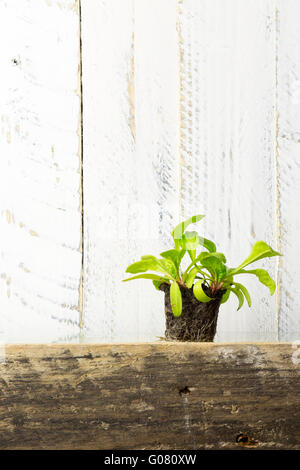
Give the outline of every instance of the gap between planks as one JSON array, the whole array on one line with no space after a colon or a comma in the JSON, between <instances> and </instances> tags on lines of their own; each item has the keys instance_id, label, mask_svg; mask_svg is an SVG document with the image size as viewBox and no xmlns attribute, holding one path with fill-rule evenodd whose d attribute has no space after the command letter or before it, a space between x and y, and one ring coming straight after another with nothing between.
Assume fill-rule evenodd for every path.
<instances>
[{"instance_id":1,"label":"gap between planks","mask_svg":"<svg viewBox=\"0 0 300 470\"><path fill-rule=\"evenodd\" d=\"M84 293L84 223L84 191L83 180L84 176L83 169L83 95L82 72L82 21L81 0L78 0L77 3L78 12L79 30L79 63L78 67L79 93L80 104L79 127L78 131L79 135L79 156L80 186L80 202L81 224L81 236L80 240L81 258L81 268L79 288L78 310L79 312L79 329L80 327L79 337L80 341L82 338L82 334L84 319L83 305L84 305L83 299Z\"/></svg>"}]
</instances>

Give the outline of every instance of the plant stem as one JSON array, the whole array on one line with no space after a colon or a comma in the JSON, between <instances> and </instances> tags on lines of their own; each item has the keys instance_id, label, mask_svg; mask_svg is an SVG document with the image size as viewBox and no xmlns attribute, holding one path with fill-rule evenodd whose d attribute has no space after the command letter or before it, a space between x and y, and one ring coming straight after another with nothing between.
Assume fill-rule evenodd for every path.
<instances>
[{"instance_id":1,"label":"plant stem","mask_svg":"<svg viewBox=\"0 0 300 470\"><path fill-rule=\"evenodd\" d=\"M198 271L208 279L211 281L213 281L213 279L208 275L202 271L201 270L198 265L197 265L195 261L193 261L184 272L183 275L183 277L187 274L191 267L194 266L198 269Z\"/></svg>"}]
</instances>

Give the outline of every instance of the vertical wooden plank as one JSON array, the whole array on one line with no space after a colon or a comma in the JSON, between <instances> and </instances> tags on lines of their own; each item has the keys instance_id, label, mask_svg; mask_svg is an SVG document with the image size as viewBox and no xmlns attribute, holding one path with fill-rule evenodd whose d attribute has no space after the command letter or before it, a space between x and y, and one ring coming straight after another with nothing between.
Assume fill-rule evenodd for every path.
<instances>
[{"instance_id":1,"label":"vertical wooden plank","mask_svg":"<svg viewBox=\"0 0 300 470\"><path fill-rule=\"evenodd\" d=\"M295 0L288 0L284 1L278 0L277 5L277 114L277 172L276 176L277 188L277 203L279 248L283 255L279 264L279 279L281 290L278 299L278 316L281 341L300 340L300 317L299 306L300 284L300 273L298 263L300 253L299 249L300 229L299 207L300 187L300 167L299 163L300 139L300 58L299 54L300 34L299 26L300 12L300 3Z\"/></svg>"},{"instance_id":2,"label":"vertical wooden plank","mask_svg":"<svg viewBox=\"0 0 300 470\"><path fill-rule=\"evenodd\" d=\"M12 0L8 2L0 0L1 94L0 110L1 128L0 151L1 157L0 190L0 279L1 330L3 342L70 341L79 335L79 284L81 264L80 242L81 224L80 204L79 143L78 128L79 124L80 98L78 93L79 31L78 4L76 0L54 1Z\"/></svg>"},{"instance_id":3,"label":"vertical wooden plank","mask_svg":"<svg viewBox=\"0 0 300 470\"><path fill-rule=\"evenodd\" d=\"M84 218L84 324L85 336L101 341L115 339L116 318L119 313L124 314L126 320L128 307L120 310L121 272L124 273L128 251L127 243L119 241L119 231L127 230L127 225L123 228L122 223L126 223L122 215L129 205L130 191L135 186L131 170L134 165L134 113L132 65L133 4L132 0L111 1L83 0L81 4L82 18L82 75L83 97L83 170ZM136 310L136 303L132 302L131 308Z\"/></svg>"},{"instance_id":4,"label":"vertical wooden plank","mask_svg":"<svg viewBox=\"0 0 300 470\"><path fill-rule=\"evenodd\" d=\"M176 13L176 1L116 0L105 1L83 0L82 5L84 136L83 169L85 218L84 223L85 245L84 268L84 329L86 338L102 340L147 340L164 333L163 294L154 291L151 283L142 281L131 284L121 284L126 266L144 254L159 253L165 246L165 241L174 222L174 215L178 211L177 182L178 178L177 147L178 91Z\"/></svg>"},{"instance_id":5,"label":"vertical wooden plank","mask_svg":"<svg viewBox=\"0 0 300 470\"><path fill-rule=\"evenodd\" d=\"M207 214L202 225L204 235L217 241L218 250L226 253L229 266L235 266L248 256L253 242L263 239L276 248L275 134L275 6L272 0L241 2L237 0L180 0L179 5L179 26L181 59L180 70L181 90L180 111L181 199L181 212L184 217L197 213ZM236 313L236 299L231 299L221 309L218 331L218 340L272 340L277 338L276 296L270 298L267 289L246 275L243 279L253 295L253 305L250 311L247 307ZM276 261L268 260L259 264L268 269L274 278L276 274Z\"/></svg>"},{"instance_id":6,"label":"vertical wooden plank","mask_svg":"<svg viewBox=\"0 0 300 470\"><path fill-rule=\"evenodd\" d=\"M178 223L179 213L178 129L179 81L177 31L177 2L173 0L135 0L135 67L136 113L136 145L138 190L137 197L147 215L144 235L139 239L138 250L139 255L150 253L158 255L163 251L173 246L173 242L170 237L173 227ZM160 292L155 291L151 282L141 281L143 288L139 301L139 319L141 327L140 338L149 339L164 335L165 324L164 311L164 295ZM138 224L131 234L138 230Z\"/></svg>"}]
</instances>

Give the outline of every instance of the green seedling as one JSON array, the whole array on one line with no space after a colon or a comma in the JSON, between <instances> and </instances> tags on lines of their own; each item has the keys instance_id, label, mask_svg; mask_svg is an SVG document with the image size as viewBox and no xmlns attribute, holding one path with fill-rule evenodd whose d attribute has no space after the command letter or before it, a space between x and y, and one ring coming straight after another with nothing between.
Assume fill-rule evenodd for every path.
<instances>
[{"instance_id":1,"label":"green seedling","mask_svg":"<svg viewBox=\"0 0 300 470\"><path fill-rule=\"evenodd\" d=\"M249 308L251 304L250 294L244 285L235 281L235 276L243 274L254 274L261 283L267 286L272 296L275 292L276 284L265 269L244 269L249 265L264 258L276 256L280 256L280 254L263 241L257 241L253 246L250 254L237 268L229 268L226 264L226 258L224 254L217 251L215 243L201 236L196 231L185 231L190 225L200 221L205 215L196 215L177 225L172 232L174 248L160 253L161 259L150 255L141 257L141 260L134 263L127 267L126 272L135 275L123 281L138 279L150 279L158 290L162 283L170 283L170 298L174 316L180 316L182 312L182 301L181 288L192 289L195 297L199 302L208 303L221 291L222 295L221 303L226 303L232 292L238 299L238 311L242 306L246 298ZM181 270L181 264L186 253L190 259L190 263L185 270ZM199 247L202 249L197 254Z\"/></svg>"}]
</instances>

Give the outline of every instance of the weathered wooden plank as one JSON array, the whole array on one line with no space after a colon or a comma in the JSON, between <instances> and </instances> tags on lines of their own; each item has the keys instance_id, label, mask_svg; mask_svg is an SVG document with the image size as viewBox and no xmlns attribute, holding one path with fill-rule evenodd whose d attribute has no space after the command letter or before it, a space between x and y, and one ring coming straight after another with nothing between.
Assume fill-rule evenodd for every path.
<instances>
[{"instance_id":1,"label":"weathered wooden plank","mask_svg":"<svg viewBox=\"0 0 300 470\"><path fill-rule=\"evenodd\" d=\"M17 342L46 341L69 341L78 334L79 316L78 309L81 260L80 245L81 222L80 207L79 138L80 98L78 93L79 39L78 5L76 0L53 1L13 0L8 2L0 0L1 78L1 93L0 112L1 128L0 151L1 156L0 173L0 320L1 340Z\"/></svg>"},{"instance_id":2,"label":"weathered wooden plank","mask_svg":"<svg viewBox=\"0 0 300 470\"><path fill-rule=\"evenodd\" d=\"M82 13L84 136L84 247L84 335L102 340L147 340L163 334L164 327L163 308L163 296L153 292L153 286L147 281L134 285L122 284L126 266L144 254L157 254L165 248L165 239L170 235L171 227L177 222L178 202L177 126L178 94L176 12L176 1L170 0L164 2L140 0L136 2L130 0L96 1L84 0L82 4Z\"/></svg>"},{"instance_id":3,"label":"weathered wooden plank","mask_svg":"<svg viewBox=\"0 0 300 470\"><path fill-rule=\"evenodd\" d=\"M181 212L184 218L196 213L204 213L207 217L201 222L205 236L216 240L219 249L227 254L229 266L237 265L247 256L253 243L261 238L276 247L275 174L275 115L274 111L275 95L275 5L273 0L241 2L237 0L180 0L179 7L180 79L181 83L180 112ZM267 290L253 279L244 276L244 280L253 296L253 305L250 311L245 307L240 312L236 313L236 299L232 298L221 310L218 329L218 340L277 340L276 297L270 298ZM270 270L271 275L276 276L275 260L267 260L261 264Z\"/></svg>"},{"instance_id":4,"label":"weathered wooden plank","mask_svg":"<svg viewBox=\"0 0 300 470\"><path fill-rule=\"evenodd\" d=\"M300 336L300 313L299 309L300 281L300 273L298 264L299 254L300 223L299 212L300 177L299 153L300 147L300 74L299 45L300 37L299 24L300 6L299 2L292 0L283 1L279 0L277 4L277 81L278 85L277 92L277 147L276 151L277 163L276 181L277 185L277 205L278 223L277 232L279 243L279 248L283 255L279 264L279 272L280 294L278 298L278 317L281 340L298 340Z\"/></svg>"},{"instance_id":5,"label":"weathered wooden plank","mask_svg":"<svg viewBox=\"0 0 300 470\"><path fill-rule=\"evenodd\" d=\"M96 1L84 0L81 5L82 14L83 102L84 147L83 152L84 176L83 180L84 202L84 329L86 337L96 337L100 340L112 340L115 336L116 320L118 316L121 282L121 273L124 269L133 241L126 241L127 229L127 221L123 215L134 202L132 192L135 185L135 175L131 173L134 166L134 93L132 72L133 50L133 0ZM134 312L137 308L137 300L129 293L129 301ZM134 327L134 334L138 333Z\"/></svg>"},{"instance_id":6,"label":"weathered wooden plank","mask_svg":"<svg viewBox=\"0 0 300 470\"><path fill-rule=\"evenodd\" d=\"M172 247L171 232L179 219L178 129L178 89L179 85L177 35L176 27L177 17L177 1L169 0L162 2L158 0L136 0L134 5L135 71L135 106L136 128L136 153L135 172L137 180L135 186L135 194L138 212L129 214L130 229L127 236L132 239L139 233L136 246L130 257L129 262L137 260L141 255L153 253L158 256L163 251ZM127 298L129 289L135 294L139 291L138 309L132 318L135 323L138 317L139 327L138 337L130 336L130 340L151 340L164 333L165 319L161 314L163 307L163 296L155 291L151 282L142 281L137 285L126 285L123 289ZM126 308L133 313L129 301Z\"/></svg>"},{"instance_id":7,"label":"weathered wooden plank","mask_svg":"<svg viewBox=\"0 0 300 470\"><path fill-rule=\"evenodd\" d=\"M284 253L278 271L279 289L276 297L269 298L267 290L255 280L247 280L253 295L253 308L235 312L235 298L220 311L217 340L269 340L278 337L284 340L299 339L300 323L296 301L299 288L296 245L300 232L297 202L299 187L299 166L297 161L299 108L298 31L297 19L298 3L294 0L251 0L244 4L236 0L168 0L114 0L108 1L82 0L85 157L84 167L85 227L85 337L115 340L149 339L164 333L163 297L147 281L132 285L121 285L125 266L143 253L158 253L168 245L170 230L178 218L201 212L208 214L202 223L204 235L215 239L232 264L239 263L256 239L265 239ZM1 100L0 245L0 332L5 341L52 341L77 339L79 329L81 242L79 135L79 37L78 1L72 0L39 2L38 6L30 0L0 1L0 38L6 47L1 50L3 96ZM264 264L276 278L276 260L267 260Z\"/></svg>"},{"instance_id":8,"label":"weathered wooden plank","mask_svg":"<svg viewBox=\"0 0 300 470\"><path fill-rule=\"evenodd\" d=\"M290 344L191 344L161 343L101 345L11 345L6 347L4 363L0 363L1 374L0 389L0 449L239 449L236 439L241 434L247 435L256 449L300 449L300 377L299 352Z\"/></svg>"}]
</instances>

